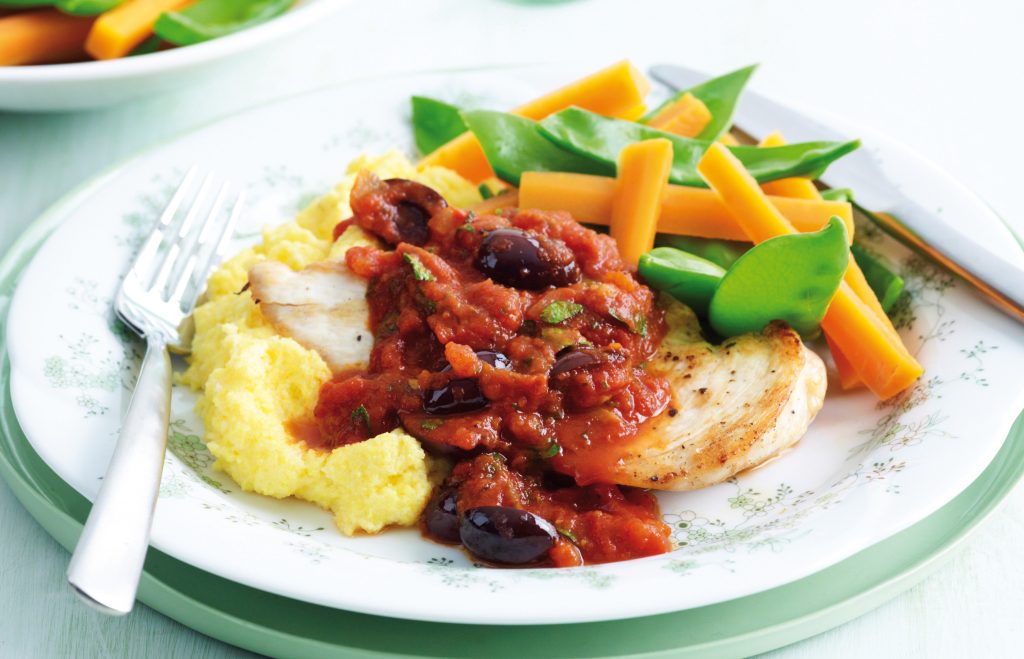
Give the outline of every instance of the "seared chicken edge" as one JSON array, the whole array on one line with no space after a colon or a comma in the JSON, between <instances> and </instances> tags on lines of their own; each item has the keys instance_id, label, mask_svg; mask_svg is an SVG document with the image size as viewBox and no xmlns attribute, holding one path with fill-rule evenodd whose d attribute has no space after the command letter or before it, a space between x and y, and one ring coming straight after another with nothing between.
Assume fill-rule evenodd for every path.
<instances>
[{"instance_id":1,"label":"seared chicken edge","mask_svg":"<svg viewBox=\"0 0 1024 659\"><path fill-rule=\"evenodd\" d=\"M686 491L717 484L740 472L756 466L799 441L823 404L827 383L825 368L821 359L804 345L797 333L783 323L772 324L761 333L734 337L715 347L702 339L697 318L687 307L669 299L667 319L671 330L648 368L657 369L671 381L674 397L669 410L644 424L622 454L615 480L619 484L665 490Z\"/></svg>"}]
</instances>

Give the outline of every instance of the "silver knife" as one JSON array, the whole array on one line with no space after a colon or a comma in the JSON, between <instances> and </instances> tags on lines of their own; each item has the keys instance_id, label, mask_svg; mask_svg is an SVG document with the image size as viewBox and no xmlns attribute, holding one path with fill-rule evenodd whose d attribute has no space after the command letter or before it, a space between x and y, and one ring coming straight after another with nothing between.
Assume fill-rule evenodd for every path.
<instances>
[{"instance_id":1,"label":"silver knife","mask_svg":"<svg viewBox=\"0 0 1024 659\"><path fill-rule=\"evenodd\" d=\"M926 255L972 284L992 303L1015 319L1024 323L1024 269L941 221L936 221L934 214L910 198L890 181L877 157L870 149L862 148L831 166L823 182L834 187L847 187L855 190L858 206L875 210L865 213L888 233L910 247ZM744 131L755 137L761 137L774 130L780 130L792 139L845 141L851 138L811 118L756 93L744 92L739 113ZM683 67L658 64L650 69L651 76L674 90L687 89L709 78L706 74Z\"/></svg>"}]
</instances>

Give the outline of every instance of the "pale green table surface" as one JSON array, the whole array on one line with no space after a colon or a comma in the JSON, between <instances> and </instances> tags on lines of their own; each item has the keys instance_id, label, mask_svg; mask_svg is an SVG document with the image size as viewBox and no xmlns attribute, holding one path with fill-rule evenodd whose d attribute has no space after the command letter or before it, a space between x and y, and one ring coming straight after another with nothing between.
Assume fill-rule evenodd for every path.
<instances>
[{"instance_id":1,"label":"pale green table surface","mask_svg":"<svg viewBox=\"0 0 1024 659\"><path fill-rule=\"evenodd\" d=\"M491 0L359 0L296 40L255 55L232 72L180 91L104 110L50 115L0 114L0 249L5 249L28 223L69 189L134 152L211 120L268 99L336 82L383 73L497 63L572 60L600 65L626 56L643 61L673 61L710 71L725 71L754 61L763 63L752 86L797 104L848 116L904 141L972 187L1020 232L1024 232L1023 139L1018 127L1024 92L1018 67L1024 60L1024 3L980 0L974 2L783 0L770 3L746 0L644 2L604 0L551 3ZM839 628L774 653L778 657L1019 656L1024 637L1024 566L1019 556L1024 537L1024 489L1019 488L949 566L889 604ZM199 635L143 607L122 619L105 618L78 604L64 583L67 554L37 526L4 485L0 489L0 657L235 657L249 654Z\"/></svg>"}]
</instances>

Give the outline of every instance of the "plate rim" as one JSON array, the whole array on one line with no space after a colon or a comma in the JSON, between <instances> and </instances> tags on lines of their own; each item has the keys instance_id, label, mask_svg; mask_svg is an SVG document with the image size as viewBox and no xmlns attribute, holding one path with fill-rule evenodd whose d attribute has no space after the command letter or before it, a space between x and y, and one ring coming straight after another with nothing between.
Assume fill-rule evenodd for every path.
<instances>
[{"instance_id":1,"label":"plate rim","mask_svg":"<svg viewBox=\"0 0 1024 659\"><path fill-rule=\"evenodd\" d=\"M34 227L45 220L49 220L55 229L60 223L59 219L62 214L66 215L66 208L79 203L95 189L103 186L109 178L117 174L128 163L175 142L208 126L224 121L225 117L221 116L199 124L181 132L115 163L91 179L74 188L43 212L39 218L29 226L9 250L8 254L14 253ZM387 76L373 76L371 80L386 80L398 78L413 78L457 71L474 72L500 70L512 70L529 71L539 65L516 65L498 67L491 66L394 73ZM343 88L364 83L371 79L361 79L323 86L315 89L307 90L288 96L255 104L249 108L232 114L240 114L268 106L287 102L306 95L322 93L332 89ZM1004 227L1008 227L1006 222L992 209L992 216L1000 220ZM975 192L968 190L973 198L982 203L985 203ZM588 616L587 619L616 619L622 616L611 616L603 618ZM935 165L938 172L948 178L953 178ZM23 256L23 261L27 265L33 256ZM886 139L915 154L900 143ZM650 615L644 611L633 615ZM523 620L520 624L529 624L530 620ZM40 241L40 245L45 242L45 236ZM9 304L10 298L4 300Z\"/></svg>"}]
</instances>

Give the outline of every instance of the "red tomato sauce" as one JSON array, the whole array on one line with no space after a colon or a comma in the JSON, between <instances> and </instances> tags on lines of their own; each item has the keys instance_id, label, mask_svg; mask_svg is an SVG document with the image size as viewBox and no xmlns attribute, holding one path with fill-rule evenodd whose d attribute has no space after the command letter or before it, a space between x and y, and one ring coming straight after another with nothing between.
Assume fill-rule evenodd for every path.
<instances>
[{"instance_id":1,"label":"red tomato sauce","mask_svg":"<svg viewBox=\"0 0 1024 659\"><path fill-rule=\"evenodd\" d=\"M341 374L322 387L313 418L295 429L299 440L324 449L361 441L401 426L430 449L457 460L446 487L458 489L458 510L496 505L528 510L554 525L560 534L543 563L556 566L615 561L669 551L669 530L660 519L656 499L647 492L609 484L616 447L634 437L641 423L665 410L671 397L667 381L645 369L667 329L653 294L620 259L613 239L583 227L566 213L510 209L501 214L478 214L448 207L434 191L407 181L383 181L362 174L352 194L353 222L382 239L385 248L352 247L345 256L348 268L368 281L367 299L374 342L367 370ZM561 475L560 487L551 487L552 474Z\"/></svg>"}]
</instances>

